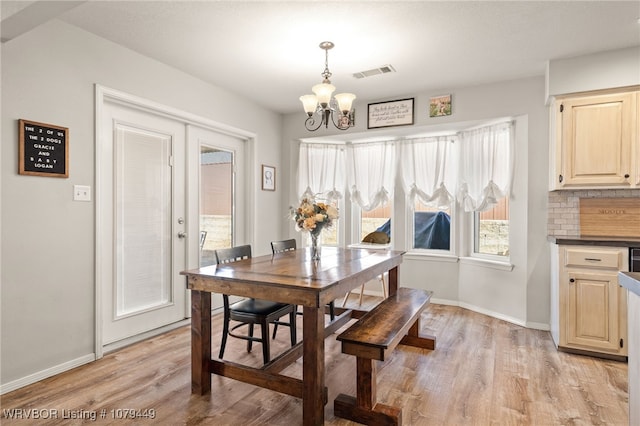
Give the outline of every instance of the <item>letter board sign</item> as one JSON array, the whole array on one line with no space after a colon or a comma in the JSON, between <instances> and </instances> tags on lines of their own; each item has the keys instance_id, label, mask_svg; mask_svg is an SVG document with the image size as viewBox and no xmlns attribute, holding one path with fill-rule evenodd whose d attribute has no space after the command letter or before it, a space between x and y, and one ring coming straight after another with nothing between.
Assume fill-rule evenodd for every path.
<instances>
[{"instance_id":1,"label":"letter board sign","mask_svg":"<svg viewBox=\"0 0 640 426\"><path fill-rule=\"evenodd\" d=\"M24 175L30 175L67 178L69 169L68 158L68 128L58 126L20 119L19 122L19 174Z\"/></svg>"}]
</instances>

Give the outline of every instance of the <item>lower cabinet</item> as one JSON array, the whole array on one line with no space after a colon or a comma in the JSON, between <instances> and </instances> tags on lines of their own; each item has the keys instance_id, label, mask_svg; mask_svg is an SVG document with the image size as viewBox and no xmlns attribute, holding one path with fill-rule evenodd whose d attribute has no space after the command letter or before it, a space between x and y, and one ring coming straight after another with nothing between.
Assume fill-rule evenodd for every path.
<instances>
[{"instance_id":1,"label":"lower cabinet","mask_svg":"<svg viewBox=\"0 0 640 426\"><path fill-rule=\"evenodd\" d=\"M627 270L629 249L614 247L566 246L559 246L559 278L558 282L559 298L559 338L558 347L566 349L618 356L627 356L627 291L618 284L618 271Z\"/></svg>"}]
</instances>

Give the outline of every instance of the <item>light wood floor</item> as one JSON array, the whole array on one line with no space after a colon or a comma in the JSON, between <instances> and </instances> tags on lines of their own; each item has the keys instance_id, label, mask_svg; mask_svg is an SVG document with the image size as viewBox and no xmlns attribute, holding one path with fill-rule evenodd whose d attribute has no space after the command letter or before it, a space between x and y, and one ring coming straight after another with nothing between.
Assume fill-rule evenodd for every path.
<instances>
[{"instance_id":1,"label":"light wood floor","mask_svg":"<svg viewBox=\"0 0 640 426\"><path fill-rule=\"evenodd\" d=\"M527 329L457 307L430 304L422 317L422 332L437 336L436 351L428 351L399 346L392 358L379 368L378 398L380 402L403 407L404 425L628 425L627 365L623 363L557 352L547 332ZM190 336L188 326L179 329L120 350L92 363L4 395L1 400L3 425L26 424L79 424L83 422L66 419L41 421L7 420L5 409L55 409L61 417L64 411L98 413L97 421L85 421L86 424L177 425L301 425L302 405L298 399L213 375L211 396L195 396L190 394ZM355 424L333 416L333 399L340 393L355 394L355 358L342 354L334 336L326 339L326 383L329 389L329 402L325 409L325 425L350 425ZM250 365L260 365L261 351L258 344L251 355L244 352L244 342L230 337L227 350L228 358ZM155 419L122 420L113 418L112 409L155 409ZM282 327L272 349L272 354L284 350L288 340L286 327ZM219 346L220 318L214 317L214 354ZM282 373L297 377L301 376L301 359ZM100 419L101 409L106 409L106 418Z\"/></svg>"}]
</instances>

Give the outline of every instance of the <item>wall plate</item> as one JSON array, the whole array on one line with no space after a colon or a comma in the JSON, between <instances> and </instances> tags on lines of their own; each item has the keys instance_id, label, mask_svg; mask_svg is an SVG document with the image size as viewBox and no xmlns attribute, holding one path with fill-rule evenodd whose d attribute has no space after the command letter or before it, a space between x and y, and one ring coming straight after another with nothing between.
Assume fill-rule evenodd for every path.
<instances>
[{"instance_id":1,"label":"wall plate","mask_svg":"<svg viewBox=\"0 0 640 426\"><path fill-rule=\"evenodd\" d=\"M90 186L82 185L74 185L74 189L73 198L74 201L91 201L91 188Z\"/></svg>"}]
</instances>

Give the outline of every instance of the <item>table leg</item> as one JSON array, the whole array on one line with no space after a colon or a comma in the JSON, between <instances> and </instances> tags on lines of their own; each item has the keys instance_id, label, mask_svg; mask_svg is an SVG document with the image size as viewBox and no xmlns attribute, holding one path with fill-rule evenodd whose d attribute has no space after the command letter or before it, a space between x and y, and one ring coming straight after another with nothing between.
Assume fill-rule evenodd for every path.
<instances>
[{"instance_id":1,"label":"table leg","mask_svg":"<svg viewBox=\"0 0 640 426\"><path fill-rule=\"evenodd\" d=\"M324 424L324 391L325 383L324 360L324 307L320 308L303 306L303 313L303 424L307 426L319 426Z\"/></svg>"},{"instance_id":2,"label":"table leg","mask_svg":"<svg viewBox=\"0 0 640 426\"><path fill-rule=\"evenodd\" d=\"M398 286L398 267L393 267L395 268L390 269L388 275L389 280L388 289L388 295L391 296L395 294L397 290Z\"/></svg>"},{"instance_id":3,"label":"table leg","mask_svg":"<svg viewBox=\"0 0 640 426\"><path fill-rule=\"evenodd\" d=\"M211 358L211 294L207 292L191 290L191 309L192 313L191 326L191 337L192 335L191 350L192 380L192 393L202 395L211 391L211 374L209 371L209 365Z\"/></svg>"}]
</instances>

